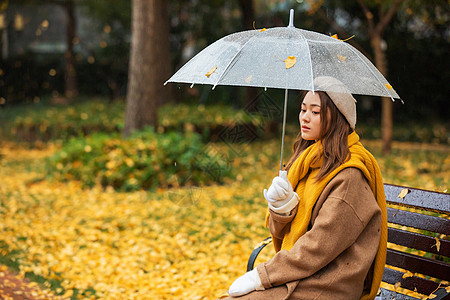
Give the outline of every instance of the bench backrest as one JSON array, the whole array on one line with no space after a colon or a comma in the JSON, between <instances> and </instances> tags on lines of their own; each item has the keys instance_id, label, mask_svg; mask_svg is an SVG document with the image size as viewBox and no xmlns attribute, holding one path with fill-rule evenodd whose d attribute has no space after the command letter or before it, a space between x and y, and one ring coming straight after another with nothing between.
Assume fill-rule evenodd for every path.
<instances>
[{"instance_id":1,"label":"bench backrest","mask_svg":"<svg viewBox=\"0 0 450 300\"><path fill-rule=\"evenodd\" d=\"M392 285L399 284L403 288L421 293L428 296L437 289L439 284L429 277L450 282L450 194L440 193L416 189L408 188L408 193L403 199L398 196L406 187L384 184L388 207L387 211L389 224L388 233L388 250L383 281ZM406 271L410 271L415 276L410 276ZM440 289L441 294L446 290Z\"/></svg>"}]
</instances>

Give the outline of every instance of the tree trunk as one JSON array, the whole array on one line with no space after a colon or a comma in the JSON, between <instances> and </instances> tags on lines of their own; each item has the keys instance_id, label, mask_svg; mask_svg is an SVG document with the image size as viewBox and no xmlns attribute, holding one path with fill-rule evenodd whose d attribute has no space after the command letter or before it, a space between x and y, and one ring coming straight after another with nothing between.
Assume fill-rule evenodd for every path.
<instances>
[{"instance_id":1,"label":"tree trunk","mask_svg":"<svg viewBox=\"0 0 450 300\"><path fill-rule=\"evenodd\" d=\"M405 0L395 0L386 11L383 10L381 1L377 1L379 21L376 25L374 22L374 16L367 7L364 0L357 0L357 1L363 10L368 23L368 32L372 48L374 50L375 60L375 64L384 77L387 77L387 62L382 44L382 40L383 32L391 21L400 6ZM393 104L390 99L386 97L382 97L382 118L381 122L382 130L382 152L385 154L390 154L393 134Z\"/></svg>"},{"instance_id":2,"label":"tree trunk","mask_svg":"<svg viewBox=\"0 0 450 300\"><path fill-rule=\"evenodd\" d=\"M66 31L67 39L66 41L67 49L65 53L65 95L69 100L78 95L77 77L75 67L75 57L74 53L73 46L76 36L75 32L76 28L75 9L73 0L69 0L65 2L65 7L67 15L67 22Z\"/></svg>"},{"instance_id":3,"label":"tree trunk","mask_svg":"<svg viewBox=\"0 0 450 300\"><path fill-rule=\"evenodd\" d=\"M125 118L124 135L127 136L134 130L141 129L146 126L152 126L156 127L158 124L158 116L157 111L159 106L170 97L170 87L164 87L164 82L168 79L170 74L169 35L169 28L167 6L167 1L163 0L132 0L132 36L130 57L128 79L127 100Z\"/></svg>"},{"instance_id":4,"label":"tree trunk","mask_svg":"<svg viewBox=\"0 0 450 300\"><path fill-rule=\"evenodd\" d=\"M392 100L388 97L382 97L382 113L381 117L382 133L382 152L386 154L390 153L391 149L392 140L393 134L393 105ZM384 77L387 77L387 63L385 53L382 47L382 39L380 35L374 34L371 38L371 45L374 51L375 59L375 64L378 69Z\"/></svg>"}]
</instances>

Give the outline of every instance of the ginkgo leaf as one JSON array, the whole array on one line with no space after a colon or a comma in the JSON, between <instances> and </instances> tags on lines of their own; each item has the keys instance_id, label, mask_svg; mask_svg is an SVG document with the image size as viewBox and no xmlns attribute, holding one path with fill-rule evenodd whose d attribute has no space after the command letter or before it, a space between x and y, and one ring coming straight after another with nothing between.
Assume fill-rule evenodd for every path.
<instances>
[{"instance_id":1,"label":"ginkgo leaf","mask_svg":"<svg viewBox=\"0 0 450 300\"><path fill-rule=\"evenodd\" d=\"M431 246L433 247L437 247L436 248L439 253L440 249L440 245L441 245L440 241L436 236L435 238L436 242L435 245Z\"/></svg>"},{"instance_id":2,"label":"ginkgo leaf","mask_svg":"<svg viewBox=\"0 0 450 300\"><path fill-rule=\"evenodd\" d=\"M448 293L450 293L450 286L446 286L448 287L445 287L445 291Z\"/></svg>"},{"instance_id":3,"label":"ginkgo leaf","mask_svg":"<svg viewBox=\"0 0 450 300\"><path fill-rule=\"evenodd\" d=\"M412 272L408 271L402 276L403 280L404 278L413 277L414 275Z\"/></svg>"},{"instance_id":4,"label":"ginkgo leaf","mask_svg":"<svg viewBox=\"0 0 450 300\"><path fill-rule=\"evenodd\" d=\"M292 67L296 64L296 60L297 61L295 56L287 56L289 57L285 60L284 60L286 68L287 69L291 68Z\"/></svg>"},{"instance_id":5,"label":"ginkgo leaf","mask_svg":"<svg viewBox=\"0 0 450 300\"><path fill-rule=\"evenodd\" d=\"M331 37L336 39L340 41L346 41L351 39L356 35L353 35L350 37L344 40L339 39L337 34L333 34L335 35L330 35Z\"/></svg>"},{"instance_id":6,"label":"ginkgo leaf","mask_svg":"<svg viewBox=\"0 0 450 300\"><path fill-rule=\"evenodd\" d=\"M388 89L389 90L393 89L391 88L393 87L389 84L385 84L385 85Z\"/></svg>"},{"instance_id":7,"label":"ginkgo leaf","mask_svg":"<svg viewBox=\"0 0 450 300\"><path fill-rule=\"evenodd\" d=\"M69 290L65 292L64 295L61 296L64 298L68 298L72 296L73 294L73 290Z\"/></svg>"},{"instance_id":8,"label":"ginkgo leaf","mask_svg":"<svg viewBox=\"0 0 450 300\"><path fill-rule=\"evenodd\" d=\"M347 61L346 60L346 56L338 55L336 56L343 62Z\"/></svg>"},{"instance_id":9,"label":"ginkgo leaf","mask_svg":"<svg viewBox=\"0 0 450 300\"><path fill-rule=\"evenodd\" d=\"M266 28L262 28L262 29L258 31L260 32L266 31ZM255 21L253 21L253 29L257 30L255 27Z\"/></svg>"},{"instance_id":10,"label":"ginkgo leaf","mask_svg":"<svg viewBox=\"0 0 450 300\"><path fill-rule=\"evenodd\" d=\"M398 282L394 284L394 289L396 290L402 285L400 284L402 283Z\"/></svg>"},{"instance_id":11,"label":"ginkgo leaf","mask_svg":"<svg viewBox=\"0 0 450 300\"><path fill-rule=\"evenodd\" d=\"M205 76L208 77L212 74L217 70L217 66L214 66L211 70L206 73Z\"/></svg>"},{"instance_id":12,"label":"ginkgo leaf","mask_svg":"<svg viewBox=\"0 0 450 300\"><path fill-rule=\"evenodd\" d=\"M229 294L230 293L226 292L224 293L217 298L218 299L223 299L229 297Z\"/></svg>"},{"instance_id":13,"label":"ginkgo leaf","mask_svg":"<svg viewBox=\"0 0 450 300\"><path fill-rule=\"evenodd\" d=\"M438 296L434 294L429 294L431 295L427 295L429 296L425 299L432 299Z\"/></svg>"},{"instance_id":14,"label":"ginkgo leaf","mask_svg":"<svg viewBox=\"0 0 450 300\"><path fill-rule=\"evenodd\" d=\"M410 191L409 189L405 188L406 189L402 189L398 196L399 199L400 197L403 201L403 199Z\"/></svg>"}]
</instances>

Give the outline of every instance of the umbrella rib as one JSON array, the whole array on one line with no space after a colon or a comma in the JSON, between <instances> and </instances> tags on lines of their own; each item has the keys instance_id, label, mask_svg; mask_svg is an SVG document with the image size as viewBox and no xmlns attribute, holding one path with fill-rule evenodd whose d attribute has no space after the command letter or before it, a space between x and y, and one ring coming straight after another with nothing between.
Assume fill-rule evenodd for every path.
<instances>
[{"instance_id":1,"label":"umbrella rib","mask_svg":"<svg viewBox=\"0 0 450 300\"><path fill-rule=\"evenodd\" d=\"M385 85L385 84L382 83L378 77L373 71L363 58L362 59L358 52L353 49L348 44L344 43L344 45L359 57L360 57L361 61L364 63L367 68L377 80L384 88L393 102L395 101L391 94Z\"/></svg>"},{"instance_id":2,"label":"umbrella rib","mask_svg":"<svg viewBox=\"0 0 450 300\"><path fill-rule=\"evenodd\" d=\"M250 41L251 40L257 35L258 35L258 31L256 34L251 37L241 46L233 57L226 66L224 70L218 79L215 83L212 88L214 91L215 87L219 84L219 82L223 76L224 76L228 69L228 68L238 55L241 51ZM259 33L261 33L260 30Z\"/></svg>"},{"instance_id":3,"label":"umbrella rib","mask_svg":"<svg viewBox=\"0 0 450 300\"><path fill-rule=\"evenodd\" d=\"M308 39L303 36L303 34L299 35L305 40L309 56L308 54L308 56L310 64L311 76L311 89L313 92L314 95L314 78L312 65L311 54L309 46Z\"/></svg>"}]
</instances>

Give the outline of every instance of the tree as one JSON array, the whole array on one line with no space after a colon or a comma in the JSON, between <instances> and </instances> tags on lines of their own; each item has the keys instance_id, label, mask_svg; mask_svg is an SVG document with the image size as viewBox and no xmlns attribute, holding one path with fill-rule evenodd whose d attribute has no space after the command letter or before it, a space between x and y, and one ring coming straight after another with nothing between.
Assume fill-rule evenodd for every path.
<instances>
[{"instance_id":1,"label":"tree","mask_svg":"<svg viewBox=\"0 0 450 300\"><path fill-rule=\"evenodd\" d=\"M383 35L386 28L396 13L399 7L404 0L396 0L389 5L388 9L386 9L386 3L382 3L382 1L377 1L378 17L378 22L374 22L374 15L363 0L358 0L358 3L361 7L367 20L368 25L367 29L370 43L374 53L376 66L382 74L386 77L388 72L387 67L387 62L385 53L385 49L383 46ZM393 131L393 104L390 98L386 97L382 97L382 119L381 123L382 127L382 150L384 154L388 154L391 150Z\"/></svg>"},{"instance_id":2,"label":"tree","mask_svg":"<svg viewBox=\"0 0 450 300\"><path fill-rule=\"evenodd\" d=\"M72 0L66 0L61 3L64 7L66 11L67 16L66 35L66 51L64 56L65 58L65 96L70 99L78 95L78 91L77 78L75 67L75 55L73 47L76 42L76 23L74 1ZM59 1L55 3L59 3Z\"/></svg>"},{"instance_id":3,"label":"tree","mask_svg":"<svg viewBox=\"0 0 450 300\"><path fill-rule=\"evenodd\" d=\"M381 1L363 0L357 0L357 4L353 2L330 1L329 6L336 10L345 11L346 14L356 18L355 14L362 12L367 24L365 28L374 55L375 65L382 74L387 77L388 70L387 61L385 53L384 41L383 36L388 26L397 12L400 6L405 0L385 0ZM381 128L382 126L382 149L384 154L390 153L393 134L393 106L391 98L382 97ZM329 13L325 13L322 8L324 0L307 0L310 7L309 12L318 12L318 15L330 24L335 30L344 35L349 36L346 32L334 19L329 16ZM357 48L361 50L360 46L354 42L350 42ZM372 13L372 10L378 10L377 14Z\"/></svg>"},{"instance_id":4,"label":"tree","mask_svg":"<svg viewBox=\"0 0 450 300\"><path fill-rule=\"evenodd\" d=\"M170 87L164 87L163 83L168 79L170 74L169 30L167 0L156 0L152 1L144 0L132 0L132 36L129 67L128 86L126 101L125 125L123 133L126 137L133 131L149 125L157 127L158 121L158 117L157 110L161 103L170 97Z\"/></svg>"}]
</instances>

